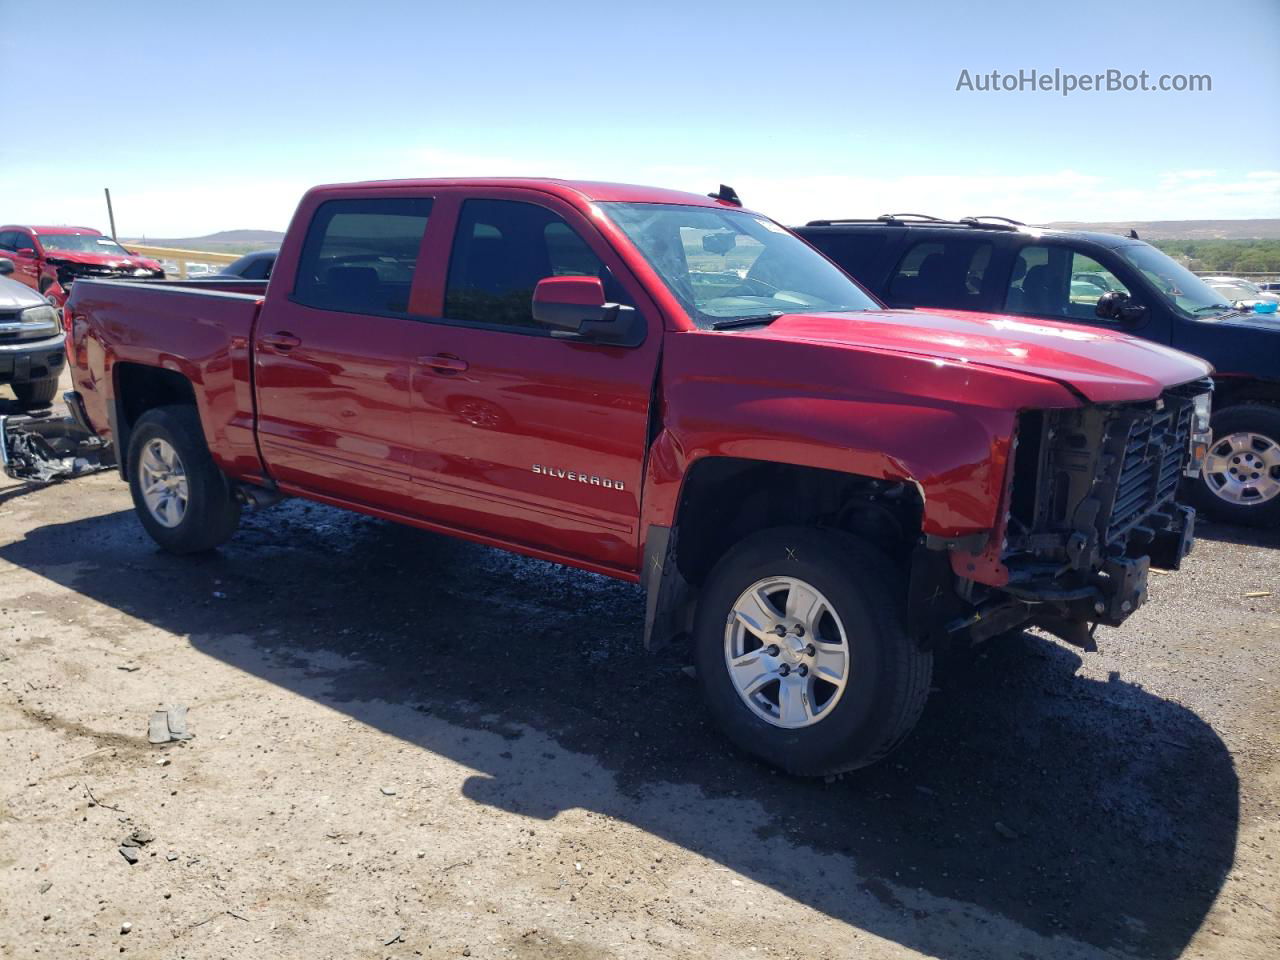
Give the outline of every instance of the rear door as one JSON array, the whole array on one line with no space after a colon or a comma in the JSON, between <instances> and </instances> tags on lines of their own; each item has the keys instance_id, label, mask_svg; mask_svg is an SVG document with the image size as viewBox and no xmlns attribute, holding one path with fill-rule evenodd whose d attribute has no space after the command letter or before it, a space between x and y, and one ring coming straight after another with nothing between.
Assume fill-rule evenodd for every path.
<instances>
[{"instance_id":1,"label":"rear door","mask_svg":"<svg viewBox=\"0 0 1280 960\"><path fill-rule=\"evenodd\" d=\"M990 236L968 231L935 231L920 237L919 232L907 231L911 239L890 275L882 297L890 307L983 310L989 307L996 281L991 268L997 252Z\"/></svg>"},{"instance_id":2,"label":"rear door","mask_svg":"<svg viewBox=\"0 0 1280 960\"><path fill-rule=\"evenodd\" d=\"M608 244L575 208L549 195L512 189L456 195L449 211L456 224L451 243L438 259L439 315L413 371L414 424L419 443L415 475L437 515L450 524L507 541L545 548L604 568L632 570L636 562L641 481L648 444L649 409L661 340L660 314ZM545 276L596 275L604 282L607 299L637 307L647 326L647 336L638 347L624 347L556 338L532 319L533 286Z\"/></svg>"},{"instance_id":3,"label":"rear door","mask_svg":"<svg viewBox=\"0 0 1280 960\"><path fill-rule=\"evenodd\" d=\"M293 287L286 297L273 290L255 332L255 375L261 452L273 477L283 484L330 497L411 513L418 512L412 475L413 454L410 383L422 325L409 308L416 268L434 204L429 196L390 196L382 195L322 201L312 213L294 277L277 277Z\"/></svg>"}]
</instances>

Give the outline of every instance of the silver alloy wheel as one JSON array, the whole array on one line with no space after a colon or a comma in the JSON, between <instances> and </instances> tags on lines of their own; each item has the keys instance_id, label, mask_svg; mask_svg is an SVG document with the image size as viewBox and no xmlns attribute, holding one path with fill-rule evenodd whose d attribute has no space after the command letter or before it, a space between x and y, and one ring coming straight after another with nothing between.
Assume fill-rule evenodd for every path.
<instances>
[{"instance_id":1,"label":"silver alloy wheel","mask_svg":"<svg viewBox=\"0 0 1280 960\"><path fill-rule=\"evenodd\" d=\"M154 438L146 443L139 460L141 494L150 514L161 525L171 528L178 526L185 515L188 503L188 482L182 462L173 446L163 438Z\"/></svg>"},{"instance_id":2,"label":"silver alloy wheel","mask_svg":"<svg viewBox=\"0 0 1280 960\"><path fill-rule=\"evenodd\" d=\"M1226 502L1250 506L1266 503L1280 494L1280 444L1265 435L1249 432L1238 432L1213 440L1203 468L1204 480L1212 492Z\"/></svg>"},{"instance_id":3,"label":"silver alloy wheel","mask_svg":"<svg viewBox=\"0 0 1280 960\"><path fill-rule=\"evenodd\" d=\"M849 646L846 631L831 602L813 586L794 577L780 576L757 581L740 595L728 615L724 637L724 657L730 680L744 703L756 716L775 726L796 730L816 724L831 714L846 689L850 668Z\"/></svg>"}]
</instances>

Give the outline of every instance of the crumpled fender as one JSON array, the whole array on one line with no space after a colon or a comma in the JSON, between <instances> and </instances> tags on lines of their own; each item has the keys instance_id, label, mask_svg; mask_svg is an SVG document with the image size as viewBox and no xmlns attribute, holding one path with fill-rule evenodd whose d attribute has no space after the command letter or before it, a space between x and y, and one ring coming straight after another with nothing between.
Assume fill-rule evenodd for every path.
<instances>
[{"instance_id":1,"label":"crumpled fender","mask_svg":"<svg viewBox=\"0 0 1280 960\"><path fill-rule=\"evenodd\" d=\"M952 541L992 532L999 524L1012 439L1019 410L1075 407L1080 400L1058 382L975 364L907 354L698 332L669 334L664 352L660 405L661 427L647 461L642 526L673 526L685 475L696 462L705 457L733 457L812 467L913 484L923 496L923 533Z\"/></svg>"}]
</instances>

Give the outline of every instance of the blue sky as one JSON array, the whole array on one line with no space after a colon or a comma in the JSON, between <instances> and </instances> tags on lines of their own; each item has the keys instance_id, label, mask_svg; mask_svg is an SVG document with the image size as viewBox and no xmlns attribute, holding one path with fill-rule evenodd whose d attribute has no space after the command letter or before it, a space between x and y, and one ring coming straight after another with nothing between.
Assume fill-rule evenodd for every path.
<instances>
[{"instance_id":1,"label":"blue sky","mask_svg":"<svg viewBox=\"0 0 1280 960\"><path fill-rule=\"evenodd\" d=\"M105 224L101 187L112 187L121 234L175 237L241 227L283 228L301 191L315 182L410 176L532 174L643 182L704 192L727 181L754 207L783 220L907 210L947 215L1002 214L1030 221L1280 216L1280 4L1275 0L1093 2L845 2L555 3L310 3L113 5L72 0L58 6L56 54L51 52L49 14L31 0L0 0L0 62L9 65L7 135L0 144L0 221ZM1034 70L1210 74L1212 92L979 93L955 90L961 72Z\"/></svg>"}]
</instances>

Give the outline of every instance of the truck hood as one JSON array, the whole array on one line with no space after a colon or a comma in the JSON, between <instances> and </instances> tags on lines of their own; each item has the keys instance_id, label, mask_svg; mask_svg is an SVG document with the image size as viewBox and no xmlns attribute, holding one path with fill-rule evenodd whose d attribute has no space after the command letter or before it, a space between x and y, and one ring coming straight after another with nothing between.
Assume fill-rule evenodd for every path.
<instances>
[{"instance_id":1,"label":"truck hood","mask_svg":"<svg viewBox=\"0 0 1280 960\"><path fill-rule=\"evenodd\" d=\"M52 262L59 262L103 266L114 268L136 268L159 269L161 264L148 258L137 256L126 256L89 253L73 251L51 251L46 252L46 259Z\"/></svg>"},{"instance_id":2,"label":"truck hood","mask_svg":"<svg viewBox=\"0 0 1280 960\"><path fill-rule=\"evenodd\" d=\"M1170 387L1207 376L1213 368L1197 357L1119 332L1030 318L962 311L932 310L887 310L846 313L784 315L766 327L751 329L746 335L772 339L805 341L926 356L957 363L970 363L1056 381L1094 403L1123 402L1153 399Z\"/></svg>"}]
</instances>

